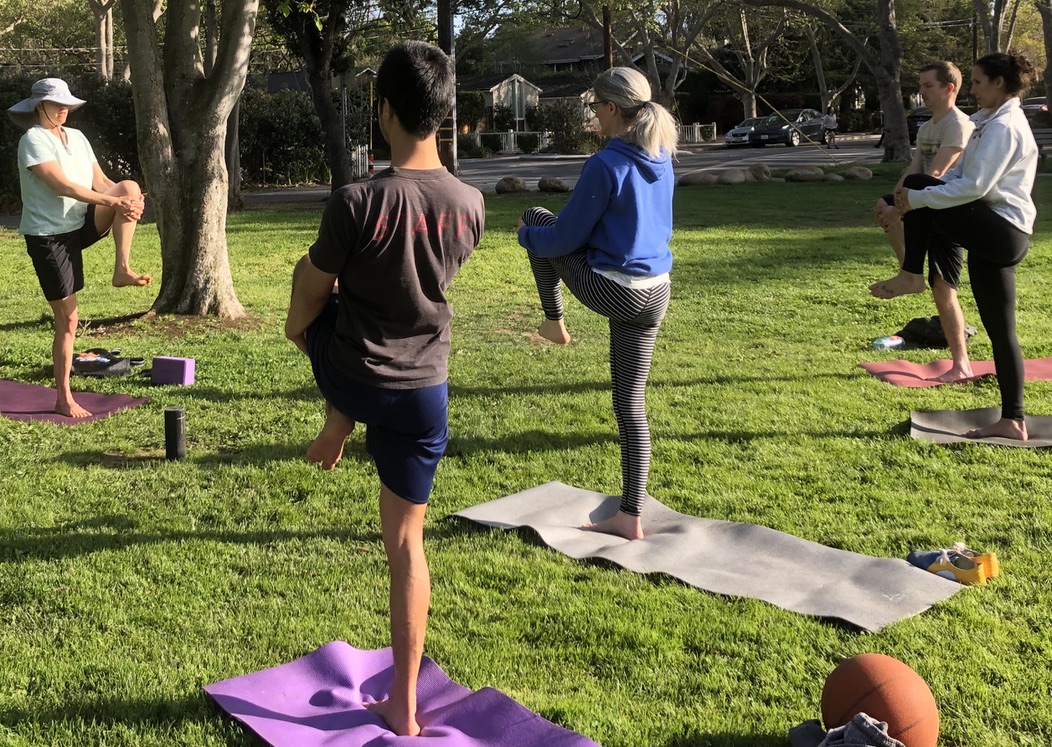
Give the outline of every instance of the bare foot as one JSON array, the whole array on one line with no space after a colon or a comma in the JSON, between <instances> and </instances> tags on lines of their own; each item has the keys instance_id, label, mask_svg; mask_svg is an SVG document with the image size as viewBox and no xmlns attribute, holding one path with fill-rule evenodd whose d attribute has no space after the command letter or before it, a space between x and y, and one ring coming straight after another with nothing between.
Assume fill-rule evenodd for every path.
<instances>
[{"instance_id":1,"label":"bare foot","mask_svg":"<svg viewBox=\"0 0 1052 747\"><path fill-rule=\"evenodd\" d=\"M307 450L306 459L311 462L319 463L324 470L332 470L342 458L345 441L354 429L356 422L348 418L326 401L326 420L321 431Z\"/></svg>"},{"instance_id":2,"label":"bare foot","mask_svg":"<svg viewBox=\"0 0 1052 747\"><path fill-rule=\"evenodd\" d=\"M952 366L948 371L941 375L933 378L930 380L944 383L957 383L969 381L976 378L969 364L959 366L957 365Z\"/></svg>"},{"instance_id":3,"label":"bare foot","mask_svg":"<svg viewBox=\"0 0 1052 747\"><path fill-rule=\"evenodd\" d=\"M379 717L399 736L419 736L421 729L415 717L415 714L411 715L407 713L405 708L400 708L389 699L381 701L365 704L365 708Z\"/></svg>"},{"instance_id":4,"label":"bare foot","mask_svg":"<svg viewBox=\"0 0 1052 747\"><path fill-rule=\"evenodd\" d=\"M72 398L68 401L60 399L56 401L55 412L64 416L76 419L90 417L92 413L79 405Z\"/></svg>"},{"instance_id":5,"label":"bare foot","mask_svg":"<svg viewBox=\"0 0 1052 747\"><path fill-rule=\"evenodd\" d=\"M870 285L869 288L872 295L877 298L890 299L903 295L921 293L926 290L926 284L922 275L901 271L896 277Z\"/></svg>"},{"instance_id":6,"label":"bare foot","mask_svg":"<svg viewBox=\"0 0 1052 747\"><path fill-rule=\"evenodd\" d=\"M1006 418L1003 418L992 424L969 431L964 434L966 438L977 439L996 437L1012 439L1024 441L1029 440L1025 421Z\"/></svg>"},{"instance_id":7,"label":"bare foot","mask_svg":"<svg viewBox=\"0 0 1052 747\"><path fill-rule=\"evenodd\" d=\"M130 271L115 271L112 280L113 287L144 286L151 284L152 278L150 274L136 275L134 272Z\"/></svg>"},{"instance_id":8,"label":"bare foot","mask_svg":"<svg viewBox=\"0 0 1052 747\"><path fill-rule=\"evenodd\" d=\"M884 231L888 231L890 228L901 220L901 214L899 210L893 206L886 205L877 211L877 218L878 224L882 227Z\"/></svg>"},{"instance_id":9,"label":"bare foot","mask_svg":"<svg viewBox=\"0 0 1052 747\"><path fill-rule=\"evenodd\" d=\"M628 540L634 540L643 539L644 535L642 529L640 517L619 511L614 516L594 524L581 526L583 530L609 534L621 537Z\"/></svg>"},{"instance_id":10,"label":"bare foot","mask_svg":"<svg viewBox=\"0 0 1052 747\"><path fill-rule=\"evenodd\" d=\"M553 320L545 319L538 328L538 334L544 338L554 343L561 344L568 344L571 340L563 320Z\"/></svg>"}]
</instances>

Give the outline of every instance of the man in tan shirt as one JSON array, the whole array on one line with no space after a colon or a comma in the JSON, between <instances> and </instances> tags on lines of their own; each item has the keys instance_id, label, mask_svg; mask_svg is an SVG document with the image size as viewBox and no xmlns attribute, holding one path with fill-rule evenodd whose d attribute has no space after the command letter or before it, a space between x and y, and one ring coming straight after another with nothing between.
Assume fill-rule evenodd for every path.
<instances>
[{"instance_id":1,"label":"man in tan shirt","mask_svg":"<svg viewBox=\"0 0 1052 747\"><path fill-rule=\"evenodd\" d=\"M903 180L910 174L925 174L939 179L958 161L974 129L973 122L954 105L962 82L961 72L952 62L940 61L921 67L919 78L919 90L922 100L933 112L932 119L922 124L917 133L917 147L910 165L905 169L895 191L902 187ZM961 254L957 253L955 261L944 267L930 265L929 282L953 362L951 369L937 379L944 382L960 381L974 376L967 353L964 319L957 292L962 266ZM905 242L901 213L895 208L893 195L886 195L877 201L875 208L876 219L884 229L901 268L905 250ZM878 283L870 287L872 293L878 296Z\"/></svg>"}]
</instances>

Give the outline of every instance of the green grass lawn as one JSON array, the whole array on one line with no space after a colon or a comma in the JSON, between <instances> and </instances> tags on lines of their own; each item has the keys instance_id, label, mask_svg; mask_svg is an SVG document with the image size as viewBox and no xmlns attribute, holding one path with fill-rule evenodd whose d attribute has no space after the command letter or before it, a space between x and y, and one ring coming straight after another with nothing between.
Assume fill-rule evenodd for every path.
<instances>
[{"instance_id":1,"label":"green grass lawn","mask_svg":"<svg viewBox=\"0 0 1052 747\"><path fill-rule=\"evenodd\" d=\"M552 480L619 493L619 455L608 385L606 324L572 299L566 304L571 346L541 345L531 333L541 318L527 263L513 236L516 215L529 204L562 205L554 196L488 197L488 234L451 289L455 310L450 375L452 442L438 473L427 530L434 598L426 651L454 679L474 689L495 686L546 717L609 746L785 745L789 726L818 715L823 679L842 658L871 650L901 658L926 678L941 708L943 746L962 747L1052 744L1051 463L1046 452L967 445L951 448L911 441L906 425L910 409L961 409L998 404L995 383L921 390L894 388L864 374L857 363L894 356L926 363L946 352L875 353L870 341L934 311L929 297L872 300L865 286L893 272L891 254L870 213L875 198L892 187L898 168L882 167L871 182L682 189L677 196L673 302L658 341L648 398L654 442L651 494L678 512L755 523L839 548L890 558L960 540L1000 556L1003 576L985 588L968 588L934 609L873 635L750 600L715 596L670 580L567 559L526 535L487 530L452 519L453 512ZM81 388L153 397L149 404L94 424L71 427L0 420L0 745L249 745L200 692L207 683L288 661L336 638L365 649L387 646L386 569L375 502L378 482L358 431L336 471L324 474L302 459L323 418L308 364L281 335L291 269L316 234L321 207L232 215L228 242L237 291L250 316L234 323L178 317L86 327L77 347L121 347L126 355L194 357L198 382L192 387L152 387L142 378L76 381ZM0 378L48 384L51 323L19 236L0 233ZM1052 356L1052 215L1045 209L1019 276L1019 333L1026 358ZM109 288L110 249L90 249L82 319L116 317L147 309L155 291ZM185 462L159 461L165 405L185 406L189 451ZM136 239L134 265L160 279L159 242L150 224ZM1026 389L1029 412L1052 415L1052 383L1031 383ZM990 359L989 340L981 330L971 343L973 359ZM1052 179L1042 178L1035 199L1052 205ZM969 289L961 295L967 320L980 327Z\"/></svg>"}]
</instances>

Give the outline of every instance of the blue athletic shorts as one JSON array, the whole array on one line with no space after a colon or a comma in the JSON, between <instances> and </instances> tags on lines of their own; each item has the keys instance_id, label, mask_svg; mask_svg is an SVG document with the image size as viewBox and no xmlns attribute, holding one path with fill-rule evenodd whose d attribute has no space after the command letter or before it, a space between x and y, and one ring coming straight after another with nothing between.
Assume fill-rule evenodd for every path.
<instances>
[{"instance_id":1,"label":"blue athletic shorts","mask_svg":"<svg viewBox=\"0 0 1052 747\"><path fill-rule=\"evenodd\" d=\"M361 383L347 376L330 361L329 350L335 329L338 312L338 299L335 293L324 310L307 330L306 337L313 372L321 393L330 404L347 417L366 426L366 449L375 462L380 480L395 494L413 503L427 504L437 467L448 443L448 396L446 383L417 389L389 389Z\"/></svg>"}]
</instances>

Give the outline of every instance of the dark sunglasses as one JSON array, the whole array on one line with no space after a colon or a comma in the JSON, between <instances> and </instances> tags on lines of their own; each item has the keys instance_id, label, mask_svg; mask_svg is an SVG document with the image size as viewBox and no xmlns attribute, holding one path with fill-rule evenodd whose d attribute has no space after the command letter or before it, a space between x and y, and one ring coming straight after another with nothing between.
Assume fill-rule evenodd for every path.
<instances>
[{"instance_id":1,"label":"dark sunglasses","mask_svg":"<svg viewBox=\"0 0 1052 747\"><path fill-rule=\"evenodd\" d=\"M603 104L612 103L608 101L601 100L597 101L594 101L587 104L590 110L594 113L596 112L599 105Z\"/></svg>"}]
</instances>

